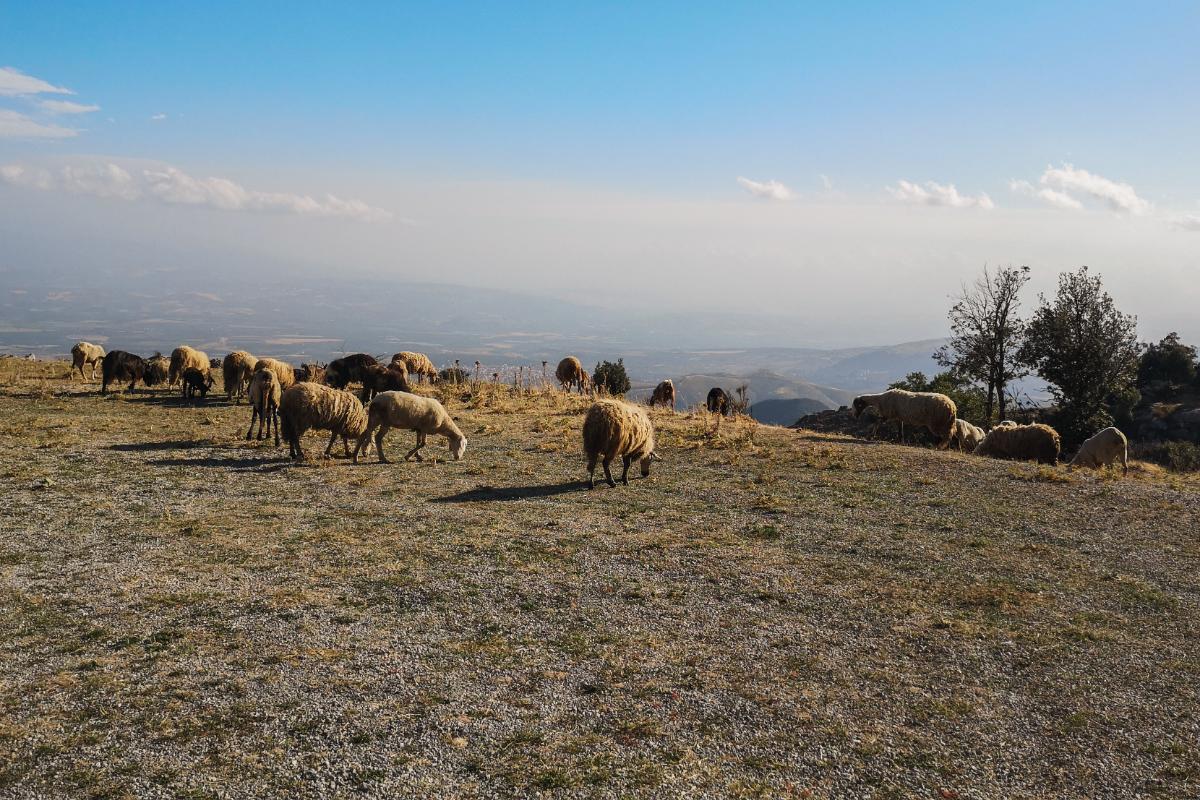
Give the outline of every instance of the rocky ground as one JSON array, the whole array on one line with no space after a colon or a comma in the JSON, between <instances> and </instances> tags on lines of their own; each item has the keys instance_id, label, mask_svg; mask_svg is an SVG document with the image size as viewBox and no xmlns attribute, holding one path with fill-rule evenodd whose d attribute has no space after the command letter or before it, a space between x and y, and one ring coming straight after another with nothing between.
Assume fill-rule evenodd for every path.
<instances>
[{"instance_id":1,"label":"rocky ground","mask_svg":"<svg viewBox=\"0 0 1200 800\"><path fill-rule=\"evenodd\" d=\"M736 420L655 411L664 463L626 487L585 490L578 432L587 402L552 392L462 389L443 395L471 440L464 461L352 465L342 458L292 466L275 447L242 440L249 410L219 401L187 408L166 391L103 399L88 385L64 379L65 365L9 363L0 377L0 796L25 797L719 797L1184 798L1200 791L1200 484L1142 467L1128 478L1016 464ZM392 433L388 450L397 457L413 435Z\"/></svg>"}]
</instances>

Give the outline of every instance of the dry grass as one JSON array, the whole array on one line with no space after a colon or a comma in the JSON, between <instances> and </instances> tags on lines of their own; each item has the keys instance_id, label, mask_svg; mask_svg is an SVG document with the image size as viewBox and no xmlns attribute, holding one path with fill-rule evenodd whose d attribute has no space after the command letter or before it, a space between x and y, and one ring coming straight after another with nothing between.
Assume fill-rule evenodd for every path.
<instances>
[{"instance_id":1,"label":"dry grass","mask_svg":"<svg viewBox=\"0 0 1200 800\"><path fill-rule=\"evenodd\" d=\"M1199 792L1200 488L1194 480L1138 469L1130 480L759 426L747 421L654 411L664 463L628 487L585 491L578 430L588 400L539 389L519 392L500 386L438 388L471 441L464 462L447 462L444 441L430 442L438 463L351 466L343 458L296 467L276 448L242 441L250 410L216 401L188 409L167 391L103 399L64 377L67 367L0 360L0 493L0 797L530 796L1193 797ZM387 443L394 455L413 435L393 432Z\"/></svg>"}]
</instances>

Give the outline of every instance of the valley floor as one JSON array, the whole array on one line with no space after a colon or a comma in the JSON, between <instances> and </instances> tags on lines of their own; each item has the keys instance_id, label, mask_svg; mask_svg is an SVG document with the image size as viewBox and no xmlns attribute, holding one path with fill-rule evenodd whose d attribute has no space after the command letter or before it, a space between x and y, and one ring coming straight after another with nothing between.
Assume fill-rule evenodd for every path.
<instances>
[{"instance_id":1,"label":"valley floor","mask_svg":"<svg viewBox=\"0 0 1200 800\"><path fill-rule=\"evenodd\" d=\"M439 463L352 464L343 458L292 466L284 449L242 440L250 410L218 400L187 408L166 390L102 399L91 385L63 379L65 365L9 365L0 394L0 794L14 797L274 797L395 796L1100 798L1195 797L1200 793L1200 489L1194 480L1142 471L1126 479L726 421L714 435L708 414L655 412L664 463L626 487L586 489L578 434L587 401L549 392L516 395L500 389L456 393L448 403L470 440L464 461L447 463L444 440L430 441ZM414 434L392 432L388 454L401 457ZM316 456L326 440L313 434L305 445Z\"/></svg>"}]
</instances>

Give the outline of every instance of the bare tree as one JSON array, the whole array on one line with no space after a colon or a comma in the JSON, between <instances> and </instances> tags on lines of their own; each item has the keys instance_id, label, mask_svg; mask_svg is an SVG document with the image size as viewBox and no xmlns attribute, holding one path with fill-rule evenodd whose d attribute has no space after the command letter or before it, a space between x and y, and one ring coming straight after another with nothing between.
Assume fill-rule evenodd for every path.
<instances>
[{"instance_id":1,"label":"bare tree","mask_svg":"<svg viewBox=\"0 0 1200 800\"><path fill-rule=\"evenodd\" d=\"M965 286L949 312L952 334L949 342L933 354L939 364L986 387L985 414L989 423L997 404L999 420L1005 419L1008 383L1027 374L1016 358L1024 335L1025 325L1017 316L1020 292L1029 279L1030 267L1006 267L991 271L985 266L982 275L970 286Z\"/></svg>"}]
</instances>

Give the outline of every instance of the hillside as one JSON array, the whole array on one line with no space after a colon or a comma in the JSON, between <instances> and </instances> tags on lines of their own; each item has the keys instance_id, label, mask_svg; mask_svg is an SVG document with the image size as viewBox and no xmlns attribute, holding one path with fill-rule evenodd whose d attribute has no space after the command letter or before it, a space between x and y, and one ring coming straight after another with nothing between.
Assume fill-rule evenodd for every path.
<instances>
[{"instance_id":1,"label":"hillside","mask_svg":"<svg viewBox=\"0 0 1200 800\"><path fill-rule=\"evenodd\" d=\"M748 388L748 395L753 405L770 400L810 400L818 409L835 408L852 402L853 393L831 387L817 385L802 379L792 378L767 370L759 370L749 373L726 373L692 374L672 377L677 392L677 408L682 409L703 405L711 388L718 386L724 389L732 396L738 386L745 384ZM655 384L636 382L630 396L637 399L648 398ZM793 423L799 414L788 421Z\"/></svg>"},{"instance_id":2,"label":"hillside","mask_svg":"<svg viewBox=\"0 0 1200 800\"><path fill-rule=\"evenodd\" d=\"M0 494L0 796L93 797L529 797L1195 797L1200 790L1200 542L1200 483L1141 469L1126 480L780 428L654 411L663 463L625 487L584 490L578 431L587 400L486 386L445 396L470 441L464 461L447 463L444 440L429 442L438 462L352 465L342 458L293 466L279 449L242 439L250 411L218 401L186 408L168 391L102 398L90 386L62 379L67 365L0 361ZM384 446L397 458L414 434L393 431ZM305 444L314 455L325 442L315 434Z\"/></svg>"}]
</instances>

